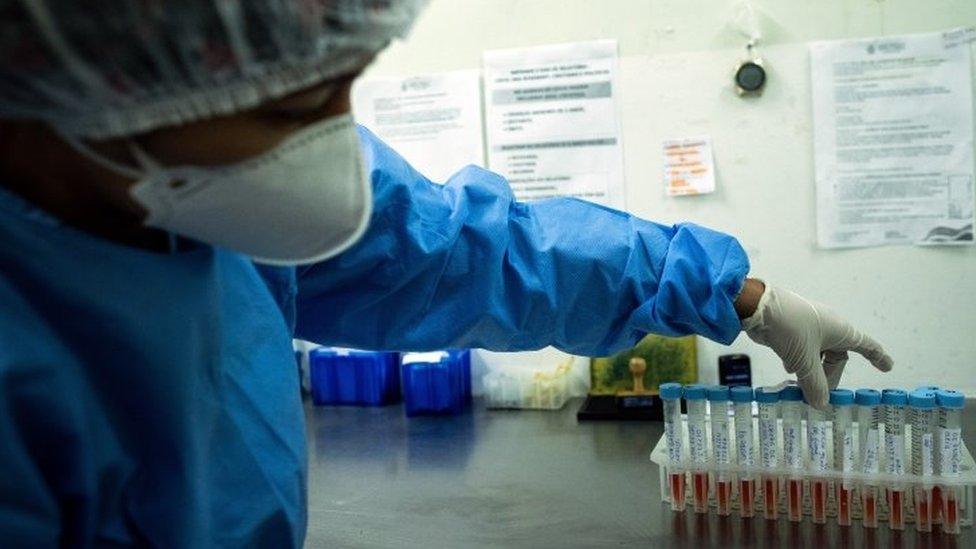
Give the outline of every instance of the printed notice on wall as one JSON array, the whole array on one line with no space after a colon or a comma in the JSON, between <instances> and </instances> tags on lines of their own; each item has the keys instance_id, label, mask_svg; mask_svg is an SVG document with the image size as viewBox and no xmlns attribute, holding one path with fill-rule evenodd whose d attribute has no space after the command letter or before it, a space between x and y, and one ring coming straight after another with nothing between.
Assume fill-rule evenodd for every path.
<instances>
[{"instance_id":1,"label":"printed notice on wall","mask_svg":"<svg viewBox=\"0 0 976 549\"><path fill-rule=\"evenodd\" d=\"M533 200L559 196L572 196L619 208L624 206L623 165L616 95L618 62L616 40L601 41L490 51L484 53L485 117L489 168L507 178L517 199Z\"/></svg>"},{"instance_id":2,"label":"printed notice on wall","mask_svg":"<svg viewBox=\"0 0 976 549\"><path fill-rule=\"evenodd\" d=\"M814 43L810 45L811 58L819 246L830 248L900 244L973 244L974 180L971 48L960 32L927 34Z\"/></svg>"},{"instance_id":3,"label":"printed notice on wall","mask_svg":"<svg viewBox=\"0 0 976 549\"><path fill-rule=\"evenodd\" d=\"M477 69L438 74L400 78L368 79L357 83L353 93L354 114L357 122L367 127L404 157L413 167L435 182L442 183L461 168L471 164L484 166L480 73Z\"/></svg>"},{"instance_id":4,"label":"printed notice on wall","mask_svg":"<svg viewBox=\"0 0 976 549\"><path fill-rule=\"evenodd\" d=\"M715 190L715 176L711 142L710 138L706 137L667 140L663 144L663 155L664 175L666 192L668 196L694 195L710 193Z\"/></svg>"}]
</instances>

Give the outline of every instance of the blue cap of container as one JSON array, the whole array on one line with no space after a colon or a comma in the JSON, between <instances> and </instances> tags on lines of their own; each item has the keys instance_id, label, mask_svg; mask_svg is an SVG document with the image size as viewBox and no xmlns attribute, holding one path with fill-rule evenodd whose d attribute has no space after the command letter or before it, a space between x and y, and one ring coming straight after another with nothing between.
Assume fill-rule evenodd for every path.
<instances>
[{"instance_id":1,"label":"blue cap of container","mask_svg":"<svg viewBox=\"0 0 976 549\"><path fill-rule=\"evenodd\" d=\"M705 386L697 384L685 386L683 390L683 395L686 400L700 400L705 399L706 395L706 390Z\"/></svg>"},{"instance_id":2,"label":"blue cap of container","mask_svg":"<svg viewBox=\"0 0 976 549\"><path fill-rule=\"evenodd\" d=\"M909 393L908 398L909 406L917 408L925 409L936 408L936 393L932 391L920 390L915 390Z\"/></svg>"},{"instance_id":3,"label":"blue cap of container","mask_svg":"<svg viewBox=\"0 0 976 549\"><path fill-rule=\"evenodd\" d=\"M878 390L863 388L861 389L857 389L855 393L855 403L861 406L875 406L881 403L881 394Z\"/></svg>"},{"instance_id":4,"label":"blue cap of container","mask_svg":"<svg viewBox=\"0 0 976 549\"><path fill-rule=\"evenodd\" d=\"M960 392L953 390L941 390L936 393L939 406L950 409L962 409L964 406L964 395Z\"/></svg>"},{"instance_id":5,"label":"blue cap of container","mask_svg":"<svg viewBox=\"0 0 976 549\"><path fill-rule=\"evenodd\" d=\"M915 390L921 391L925 391L936 392L942 389L941 388L941 387L934 385L921 385L915 388Z\"/></svg>"},{"instance_id":6,"label":"blue cap of container","mask_svg":"<svg viewBox=\"0 0 976 549\"><path fill-rule=\"evenodd\" d=\"M785 401L803 401L803 396L802 389L798 386L792 385L784 387L780 393L780 400Z\"/></svg>"},{"instance_id":7,"label":"blue cap of container","mask_svg":"<svg viewBox=\"0 0 976 549\"><path fill-rule=\"evenodd\" d=\"M855 400L855 395L853 391L848 389L834 389L829 392L829 404L837 406L842 406L853 405Z\"/></svg>"},{"instance_id":8,"label":"blue cap of container","mask_svg":"<svg viewBox=\"0 0 976 549\"><path fill-rule=\"evenodd\" d=\"M734 386L729 389L730 398L733 402L740 403L748 403L753 401L754 397L754 391L752 387L748 386Z\"/></svg>"},{"instance_id":9,"label":"blue cap of container","mask_svg":"<svg viewBox=\"0 0 976 549\"><path fill-rule=\"evenodd\" d=\"M729 401L729 387L724 385L714 385L706 387L708 401Z\"/></svg>"},{"instance_id":10,"label":"blue cap of container","mask_svg":"<svg viewBox=\"0 0 976 549\"><path fill-rule=\"evenodd\" d=\"M780 397L779 391L773 391L766 388L760 387L755 390L755 400L760 403L775 403L779 401Z\"/></svg>"},{"instance_id":11,"label":"blue cap of container","mask_svg":"<svg viewBox=\"0 0 976 549\"><path fill-rule=\"evenodd\" d=\"M886 405L903 406L907 404L908 400L908 394L905 390L899 389L883 389L881 398L882 404Z\"/></svg>"},{"instance_id":12,"label":"blue cap of container","mask_svg":"<svg viewBox=\"0 0 976 549\"><path fill-rule=\"evenodd\" d=\"M664 383L659 386L659 394L662 399L680 399L683 391L682 385L678 383Z\"/></svg>"}]
</instances>

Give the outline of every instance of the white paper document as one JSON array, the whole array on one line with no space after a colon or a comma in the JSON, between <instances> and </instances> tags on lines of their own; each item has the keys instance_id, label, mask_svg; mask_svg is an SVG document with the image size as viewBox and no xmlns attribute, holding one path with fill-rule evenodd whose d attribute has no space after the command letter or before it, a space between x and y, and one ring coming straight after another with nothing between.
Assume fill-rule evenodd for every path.
<instances>
[{"instance_id":1,"label":"white paper document","mask_svg":"<svg viewBox=\"0 0 976 549\"><path fill-rule=\"evenodd\" d=\"M973 240L974 206L973 184L974 180L971 48L956 32L927 34L814 43L810 45L811 59L819 246L830 248L900 244L971 244Z\"/></svg>"},{"instance_id":2,"label":"white paper document","mask_svg":"<svg viewBox=\"0 0 976 549\"><path fill-rule=\"evenodd\" d=\"M715 190L715 174L711 142L710 138L706 136L700 137L668 140L663 143L663 159L666 194L670 196L696 195L710 193Z\"/></svg>"},{"instance_id":3,"label":"white paper document","mask_svg":"<svg viewBox=\"0 0 976 549\"><path fill-rule=\"evenodd\" d=\"M466 165L484 166L483 130L482 126L480 73L477 69L405 78L386 78L365 80L357 83L352 95L355 120L375 133L408 161L416 169L435 182L442 183L450 176Z\"/></svg>"},{"instance_id":4,"label":"white paper document","mask_svg":"<svg viewBox=\"0 0 976 549\"><path fill-rule=\"evenodd\" d=\"M507 178L518 200L532 200L558 196L572 196L619 208L624 206L623 166L618 111L616 102L618 61L616 40L601 41L490 51L484 53L485 117L489 168Z\"/></svg>"}]
</instances>

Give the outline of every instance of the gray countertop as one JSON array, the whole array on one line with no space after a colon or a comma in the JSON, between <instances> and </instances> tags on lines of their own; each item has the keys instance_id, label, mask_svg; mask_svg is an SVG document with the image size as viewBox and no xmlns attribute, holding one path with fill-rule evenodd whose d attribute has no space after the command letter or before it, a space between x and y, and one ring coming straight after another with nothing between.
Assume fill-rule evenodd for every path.
<instances>
[{"instance_id":1,"label":"gray countertop","mask_svg":"<svg viewBox=\"0 0 976 549\"><path fill-rule=\"evenodd\" d=\"M308 547L370 548L375 547L575 547L688 546L711 547L759 546L902 547L976 547L973 528L964 528L960 536L915 533L911 525L902 533L891 533L885 524L875 532L856 524L849 528L753 519L673 512L661 502L657 467L648 460L649 452L664 430L657 422L576 422L575 413L581 401L577 398L558 411L489 411L476 399L473 409L460 416L405 418L401 405L373 408L307 406L309 465ZM976 403L967 400L963 434L969 448L976 448Z\"/></svg>"}]
</instances>

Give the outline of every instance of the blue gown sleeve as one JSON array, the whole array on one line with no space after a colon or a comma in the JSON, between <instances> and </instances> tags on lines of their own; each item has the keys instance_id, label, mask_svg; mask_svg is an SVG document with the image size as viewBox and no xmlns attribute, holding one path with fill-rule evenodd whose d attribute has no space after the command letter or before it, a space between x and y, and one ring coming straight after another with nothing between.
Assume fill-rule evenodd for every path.
<instances>
[{"instance_id":1,"label":"blue gown sleeve","mask_svg":"<svg viewBox=\"0 0 976 549\"><path fill-rule=\"evenodd\" d=\"M442 186L429 181L366 129L360 128L365 160L374 189L374 210L369 228L361 241L334 259L298 269L296 337L325 344L370 349L428 350L452 347L471 347L507 351L535 349L550 345L575 354L601 356L631 346L648 333L668 335L698 334L722 343L731 343L741 329L733 304L750 266L745 252L733 237L692 224L665 226L581 200L562 198L526 203L517 202L503 177L473 166L462 169Z\"/></svg>"}]
</instances>

